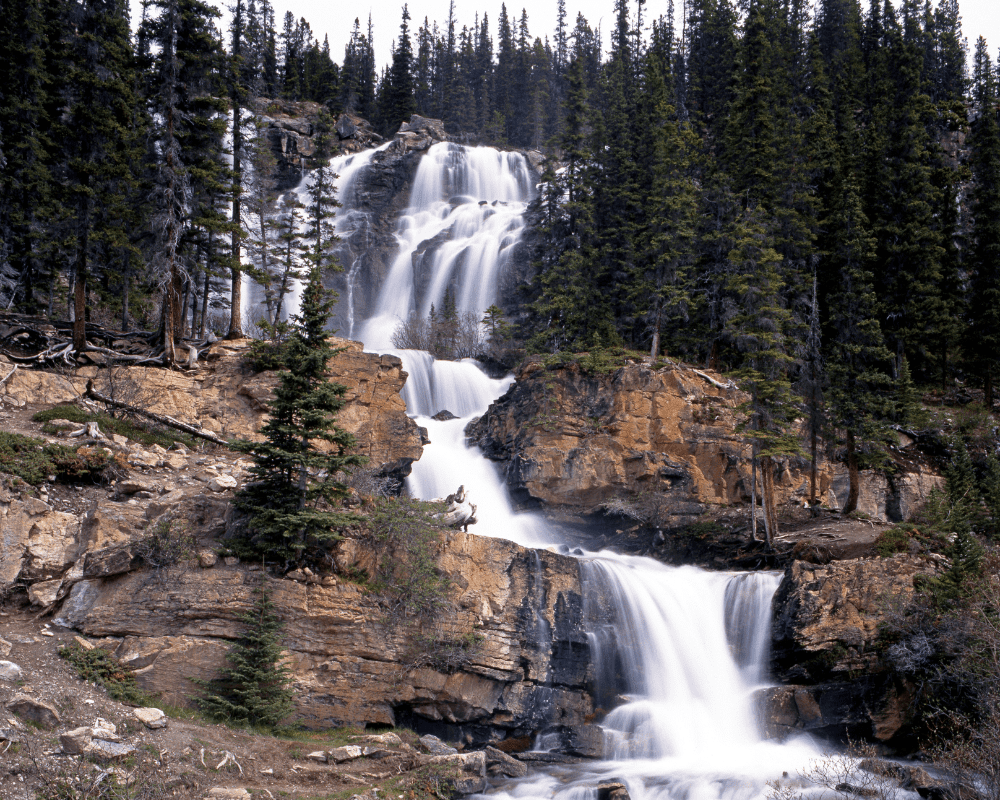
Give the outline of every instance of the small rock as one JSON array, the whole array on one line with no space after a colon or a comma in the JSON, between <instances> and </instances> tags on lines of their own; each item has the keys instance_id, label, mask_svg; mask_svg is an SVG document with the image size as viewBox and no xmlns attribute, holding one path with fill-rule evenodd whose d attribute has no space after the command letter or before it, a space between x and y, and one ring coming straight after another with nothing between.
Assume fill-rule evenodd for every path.
<instances>
[{"instance_id":1,"label":"small rock","mask_svg":"<svg viewBox=\"0 0 1000 800\"><path fill-rule=\"evenodd\" d=\"M8 641L1 637L0 638L0 657L6 658L10 653L12 649L12 644Z\"/></svg>"},{"instance_id":2,"label":"small rock","mask_svg":"<svg viewBox=\"0 0 1000 800\"><path fill-rule=\"evenodd\" d=\"M146 708L137 708L133 710L134 716L142 722L148 729L161 729L167 727L167 718L164 712L156 708L148 707Z\"/></svg>"},{"instance_id":3,"label":"small rock","mask_svg":"<svg viewBox=\"0 0 1000 800\"><path fill-rule=\"evenodd\" d=\"M225 566L234 566L239 565L240 561L239 557L233 556L227 556L223 559Z\"/></svg>"},{"instance_id":4,"label":"small rock","mask_svg":"<svg viewBox=\"0 0 1000 800\"><path fill-rule=\"evenodd\" d=\"M251 800L251 796L245 788L214 788L209 790L205 797L220 800Z\"/></svg>"},{"instance_id":5,"label":"small rock","mask_svg":"<svg viewBox=\"0 0 1000 800\"><path fill-rule=\"evenodd\" d=\"M361 747L354 745L346 745L334 749L328 752L329 759L333 760L336 764L361 758L363 754Z\"/></svg>"},{"instance_id":6,"label":"small rock","mask_svg":"<svg viewBox=\"0 0 1000 800\"><path fill-rule=\"evenodd\" d=\"M630 800L630 796L625 785L619 781L607 781L599 784L597 796L599 800Z\"/></svg>"},{"instance_id":7,"label":"small rock","mask_svg":"<svg viewBox=\"0 0 1000 800\"><path fill-rule=\"evenodd\" d=\"M220 475L208 481L208 488L215 492L220 492L235 488L238 484L237 479L230 475Z\"/></svg>"},{"instance_id":8,"label":"small rock","mask_svg":"<svg viewBox=\"0 0 1000 800\"><path fill-rule=\"evenodd\" d=\"M127 447L129 442L128 438L119 434L111 434L111 441L115 444L122 447Z\"/></svg>"},{"instance_id":9,"label":"small rock","mask_svg":"<svg viewBox=\"0 0 1000 800\"><path fill-rule=\"evenodd\" d=\"M457 415L445 409L438 412L431 418L438 421L448 421L458 419Z\"/></svg>"},{"instance_id":10,"label":"small rock","mask_svg":"<svg viewBox=\"0 0 1000 800\"><path fill-rule=\"evenodd\" d=\"M10 661L0 661L0 681L14 683L22 679L22 669L15 663Z\"/></svg>"},{"instance_id":11,"label":"small rock","mask_svg":"<svg viewBox=\"0 0 1000 800\"><path fill-rule=\"evenodd\" d=\"M52 706L19 693L6 707L15 715L32 722L44 728L49 729L56 727L61 721L57 712Z\"/></svg>"},{"instance_id":12,"label":"small rock","mask_svg":"<svg viewBox=\"0 0 1000 800\"><path fill-rule=\"evenodd\" d=\"M133 495L142 492L148 492L152 491L152 485L136 479L127 479L119 482L116 486L118 493L122 495Z\"/></svg>"},{"instance_id":13,"label":"small rock","mask_svg":"<svg viewBox=\"0 0 1000 800\"><path fill-rule=\"evenodd\" d=\"M433 755L451 755L459 753L457 749L446 744L439 737L429 734L420 737L418 741L427 751Z\"/></svg>"},{"instance_id":14,"label":"small rock","mask_svg":"<svg viewBox=\"0 0 1000 800\"><path fill-rule=\"evenodd\" d=\"M365 746L362 751L362 755L369 758L379 759L388 757L393 755L393 751L380 747Z\"/></svg>"},{"instance_id":15,"label":"small rock","mask_svg":"<svg viewBox=\"0 0 1000 800\"><path fill-rule=\"evenodd\" d=\"M95 645L86 639L80 636L74 636L74 640L79 646L85 650L91 650L95 649Z\"/></svg>"},{"instance_id":16,"label":"small rock","mask_svg":"<svg viewBox=\"0 0 1000 800\"><path fill-rule=\"evenodd\" d=\"M315 751L308 754L305 758L321 763L328 763L328 756L326 752L322 751Z\"/></svg>"},{"instance_id":17,"label":"small rock","mask_svg":"<svg viewBox=\"0 0 1000 800\"><path fill-rule=\"evenodd\" d=\"M460 753L452 755L437 756L431 757L428 763L433 766L439 766L445 769L444 780L451 784L456 794L470 794L484 791L487 785L486 778L486 756L481 750L469 753Z\"/></svg>"},{"instance_id":18,"label":"small rock","mask_svg":"<svg viewBox=\"0 0 1000 800\"><path fill-rule=\"evenodd\" d=\"M4 741L12 743L17 743L21 741L20 736L12 728L0 727L0 741Z\"/></svg>"},{"instance_id":19,"label":"small rock","mask_svg":"<svg viewBox=\"0 0 1000 800\"><path fill-rule=\"evenodd\" d=\"M112 741L120 741L115 724L101 718L96 718L92 728L92 736L96 738Z\"/></svg>"},{"instance_id":20,"label":"small rock","mask_svg":"<svg viewBox=\"0 0 1000 800\"><path fill-rule=\"evenodd\" d=\"M504 776L512 778L519 778L527 776L527 765L494 747L487 746L484 751L486 759L488 774L492 776Z\"/></svg>"},{"instance_id":21,"label":"small rock","mask_svg":"<svg viewBox=\"0 0 1000 800\"><path fill-rule=\"evenodd\" d=\"M78 755L84 753L93 739L92 728L84 726L69 731L65 733L61 734L59 738L63 753L71 755Z\"/></svg>"},{"instance_id":22,"label":"small rock","mask_svg":"<svg viewBox=\"0 0 1000 800\"><path fill-rule=\"evenodd\" d=\"M212 568L218 561L218 555L214 552L208 549L199 551L198 555L199 565L203 568Z\"/></svg>"},{"instance_id":23,"label":"small rock","mask_svg":"<svg viewBox=\"0 0 1000 800\"><path fill-rule=\"evenodd\" d=\"M128 757L135 752L135 748L131 745L125 744L104 739L94 738L86 748L84 752L89 755L102 759L116 759Z\"/></svg>"},{"instance_id":24,"label":"small rock","mask_svg":"<svg viewBox=\"0 0 1000 800\"><path fill-rule=\"evenodd\" d=\"M380 734L376 734L364 736L361 740L367 743L378 744L388 746L398 746L402 744L402 741L398 735L391 732Z\"/></svg>"}]
</instances>

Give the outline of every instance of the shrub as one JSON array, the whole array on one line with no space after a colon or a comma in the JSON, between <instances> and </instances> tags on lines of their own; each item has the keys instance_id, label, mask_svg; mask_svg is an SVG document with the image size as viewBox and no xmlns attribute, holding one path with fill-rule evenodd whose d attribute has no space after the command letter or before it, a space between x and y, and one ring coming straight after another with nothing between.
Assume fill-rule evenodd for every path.
<instances>
[{"instance_id":1,"label":"shrub","mask_svg":"<svg viewBox=\"0 0 1000 800\"><path fill-rule=\"evenodd\" d=\"M102 449L84 446L76 448L59 444L48 444L41 440L15 433L0 432L0 471L17 476L26 482L35 485L44 482L50 475L63 482L84 482L105 483L128 472L126 464L112 454Z\"/></svg>"},{"instance_id":2,"label":"shrub","mask_svg":"<svg viewBox=\"0 0 1000 800\"><path fill-rule=\"evenodd\" d=\"M81 678L104 688L110 697L124 703L140 706L148 705L154 699L152 695L144 691L138 686L134 673L116 659L108 651L101 648L87 649L76 643L60 647L58 654L73 666Z\"/></svg>"},{"instance_id":3,"label":"shrub","mask_svg":"<svg viewBox=\"0 0 1000 800\"><path fill-rule=\"evenodd\" d=\"M189 557L194 552L195 540L187 525L176 520L163 520L157 524L151 535L134 544L133 552L149 566L158 569L171 566Z\"/></svg>"},{"instance_id":4,"label":"shrub","mask_svg":"<svg viewBox=\"0 0 1000 800\"><path fill-rule=\"evenodd\" d=\"M881 532L875 542L875 550L879 556L885 558L897 553L908 552L911 537L915 529L910 526L896 526Z\"/></svg>"},{"instance_id":5,"label":"shrub","mask_svg":"<svg viewBox=\"0 0 1000 800\"><path fill-rule=\"evenodd\" d=\"M97 422L101 430L107 434L117 434L136 442L148 446L156 444L169 449L175 442L179 442L190 448L196 448L198 444L193 437L178 431L167 429L135 418L118 418L103 414L91 414L75 405L66 404L57 406L35 413L32 418L35 421L46 423L56 419L63 419L83 425L88 422ZM44 424L42 430L52 435L58 432L56 428L49 424Z\"/></svg>"},{"instance_id":6,"label":"shrub","mask_svg":"<svg viewBox=\"0 0 1000 800\"><path fill-rule=\"evenodd\" d=\"M433 505L407 498L374 498L370 509L367 526L361 537L369 542L376 556L368 582L369 588L381 597L391 617L408 616L430 618L445 601L450 582L437 568L436 555L444 529L430 515L441 509Z\"/></svg>"}]
</instances>

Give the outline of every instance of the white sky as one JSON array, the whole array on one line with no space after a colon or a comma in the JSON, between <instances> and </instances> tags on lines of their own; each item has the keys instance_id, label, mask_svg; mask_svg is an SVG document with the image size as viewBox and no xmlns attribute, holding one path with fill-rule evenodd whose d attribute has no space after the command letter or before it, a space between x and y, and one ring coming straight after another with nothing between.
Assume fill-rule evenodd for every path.
<instances>
[{"instance_id":1,"label":"white sky","mask_svg":"<svg viewBox=\"0 0 1000 800\"><path fill-rule=\"evenodd\" d=\"M344 50L356 17L360 18L363 30L367 25L368 14L372 18L377 59L380 67L389 62L391 42L398 37L403 2L399 0L358 0L348 3L325 0L272 0L279 32L285 12L291 10L296 17L306 17L318 41L328 34L333 57L338 63L343 60ZM981 35L986 38L994 61L1000 48L1000 0L960 0L964 34L968 40L970 55L974 50L976 38ZM534 37L552 37L556 22L557 0L530 2L523 0L507 0L507 11L513 22L520 18L522 8L527 8L530 34ZM566 0L568 24L572 29L578 12L582 12L592 27L601 27L606 42L614 17L614 0ZM462 25L473 26L476 12L487 14L494 39L502 0L455 0L457 27L460 32ZM449 0L409 0L412 31L419 27L425 16L443 26L448 16ZM643 13L648 20L666 12L667 0L646 0ZM131 0L133 19L138 20L141 0ZM683 0L675 0L678 21ZM218 0L211 0L222 9L226 6ZM228 14L220 21L228 26ZM867 10L868 2L862 0L862 7Z\"/></svg>"}]
</instances>

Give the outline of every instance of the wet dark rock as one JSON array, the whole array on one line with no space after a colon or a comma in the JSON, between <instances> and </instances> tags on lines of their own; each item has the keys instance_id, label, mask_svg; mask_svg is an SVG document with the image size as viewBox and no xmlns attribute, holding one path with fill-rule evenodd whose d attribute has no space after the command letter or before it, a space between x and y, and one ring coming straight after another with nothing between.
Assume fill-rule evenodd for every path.
<instances>
[{"instance_id":1,"label":"wet dark rock","mask_svg":"<svg viewBox=\"0 0 1000 800\"><path fill-rule=\"evenodd\" d=\"M439 421L446 421L453 420L458 418L458 416L447 410L442 410L432 416L432 419Z\"/></svg>"},{"instance_id":2,"label":"wet dark rock","mask_svg":"<svg viewBox=\"0 0 1000 800\"><path fill-rule=\"evenodd\" d=\"M487 746L484 751L486 759L488 776L495 777L521 778L527 776L527 766L511 756L493 747Z\"/></svg>"},{"instance_id":3,"label":"wet dark rock","mask_svg":"<svg viewBox=\"0 0 1000 800\"><path fill-rule=\"evenodd\" d=\"M630 796L623 782L617 781L607 781L599 784L597 792L597 800L630 800Z\"/></svg>"}]
</instances>

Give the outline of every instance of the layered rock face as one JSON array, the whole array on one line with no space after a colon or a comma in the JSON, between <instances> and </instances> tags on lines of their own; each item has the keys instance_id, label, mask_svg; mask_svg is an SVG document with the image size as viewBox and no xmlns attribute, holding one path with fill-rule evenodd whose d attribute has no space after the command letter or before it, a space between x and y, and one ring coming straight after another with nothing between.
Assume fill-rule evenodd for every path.
<instances>
[{"instance_id":1,"label":"layered rock face","mask_svg":"<svg viewBox=\"0 0 1000 800\"><path fill-rule=\"evenodd\" d=\"M466 431L490 459L501 462L509 488L523 503L541 503L555 512L574 514L592 511L615 500L618 509L661 525L673 524L714 506L744 503L750 499L750 450L745 438L737 434L738 406L748 399L723 377L676 364L658 369L632 362L608 374L586 374L575 364L547 369L539 358L523 365L516 384ZM935 474L905 473L891 486L880 476L865 474L859 510L873 517L892 518L911 508L942 480ZM781 502L801 502L808 498L808 462L790 458L781 464L775 482ZM818 498L835 509L846 494L846 473L842 465L823 461L819 469Z\"/></svg>"},{"instance_id":2,"label":"layered rock face","mask_svg":"<svg viewBox=\"0 0 1000 800\"><path fill-rule=\"evenodd\" d=\"M760 698L771 734L780 737L803 730L834 737L845 736L897 744L909 734L910 710L917 688L888 674L882 667L878 641L885 623L905 605L915 591L915 578L934 576L942 571L944 558L902 554L887 558L845 560L821 566L795 561L789 568L775 596L772 647L772 672L788 685L762 691Z\"/></svg>"},{"instance_id":3,"label":"layered rock face","mask_svg":"<svg viewBox=\"0 0 1000 800\"><path fill-rule=\"evenodd\" d=\"M222 341L213 345L201 369L187 372L141 367L119 368L115 375L120 384L134 386L132 401L155 413L164 414L228 438L256 439L277 379L274 373L251 374L242 363L250 345L250 340ZM405 412L405 404L399 394L407 377L400 360L393 356L364 353L361 343L334 338L331 343L341 351L328 364L328 376L347 387L346 404L338 416L338 424L358 440L358 452L368 458L368 467L398 483L409 473L412 462L420 458L423 442L420 430ZM107 380L107 372L91 366L66 375L30 370L18 370L0 390L15 403L49 404L72 403L85 394L87 379Z\"/></svg>"},{"instance_id":4,"label":"layered rock face","mask_svg":"<svg viewBox=\"0 0 1000 800\"><path fill-rule=\"evenodd\" d=\"M371 596L356 585L333 578L265 579L257 568L215 560L178 564L164 569L131 571L126 557L116 575L87 569L95 554L90 552L57 616L56 623L75 628L112 650L124 663L136 669L140 683L173 704L187 705L199 691L190 679L216 676L231 642L242 630L241 616L251 608L256 588L263 579L285 622L283 637L295 685L296 716L306 725L319 728L350 724L406 724L471 743L531 734L543 728L580 727L594 708L588 691L589 655L583 623L578 568L575 559L546 552L533 552L506 541L453 532L441 546L436 562L452 581L443 609L434 619L393 621ZM118 533L117 551L127 551L143 538L144 513L111 527ZM366 557L362 547L347 539L337 555L338 562ZM198 499L188 497L171 510L175 518L197 516ZM224 505L196 533L202 541L223 525ZM109 529L108 519L91 521L90 540L96 528ZM108 517L109 509L103 505L90 517ZM463 648L457 670L453 648Z\"/></svg>"}]
</instances>

